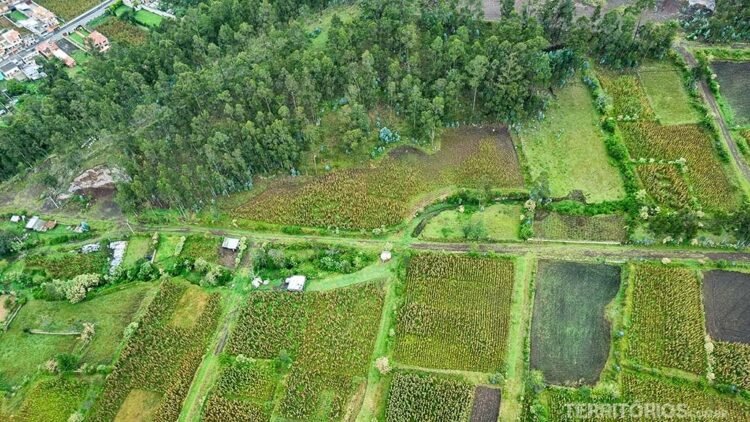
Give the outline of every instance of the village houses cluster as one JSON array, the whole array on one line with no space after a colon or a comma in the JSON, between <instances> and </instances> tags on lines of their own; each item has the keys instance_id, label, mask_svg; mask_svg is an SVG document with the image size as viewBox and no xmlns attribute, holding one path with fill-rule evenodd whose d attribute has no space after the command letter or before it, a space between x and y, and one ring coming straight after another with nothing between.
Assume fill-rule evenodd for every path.
<instances>
[{"instance_id":1,"label":"village houses cluster","mask_svg":"<svg viewBox=\"0 0 750 422\"><path fill-rule=\"evenodd\" d=\"M48 59L56 59L60 61L66 66L71 68L76 66L76 60L50 37L60 29L61 24L60 20L54 13L31 0L0 0L0 63L0 80L37 80L46 76L42 71L36 59L40 55ZM78 47L95 49L101 52L108 50L110 46L107 38L96 30L87 35L86 40L87 45Z\"/></svg>"}]
</instances>

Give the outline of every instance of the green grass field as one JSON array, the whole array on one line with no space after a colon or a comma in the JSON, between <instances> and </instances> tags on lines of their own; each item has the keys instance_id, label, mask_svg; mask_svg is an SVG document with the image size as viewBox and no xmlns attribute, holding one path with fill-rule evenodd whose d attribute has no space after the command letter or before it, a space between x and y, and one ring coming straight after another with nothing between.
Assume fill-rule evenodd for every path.
<instances>
[{"instance_id":1,"label":"green grass field","mask_svg":"<svg viewBox=\"0 0 750 422\"><path fill-rule=\"evenodd\" d=\"M619 289L620 280L619 267L556 261L541 261L538 267L532 325L531 364L533 368L542 371L547 382L559 385L575 384L579 382L594 384L598 379L607 359L610 346L610 324L605 318L605 307L613 300Z\"/></svg>"},{"instance_id":2,"label":"green grass field","mask_svg":"<svg viewBox=\"0 0 750 422\"><path fill-rule=\"evenodd\" d=\"M581 82L575 82L557 92L557 102L552 105L545 118L538 127L524 131L520 136L532 178L536 179L543 173L547 173L552 196L557 197L565 196L574 190L582 190L589 202L596 202L621 199L625 194L622 180L617 169L610 161L605 148L603 135L598 125L598 117L587 88Z\"/></svg>"},{"instance_id":3,"label":"green grass field","mask_svg":"<svg viewBox=\"0 0 750 422\"><path fill-rule=\"evenodd\" d=\"M638 72L640 80L650 104L661 124L667 125L691 123L699 122L700 117L697 112L691 105L691 100L683 84L682 76L676 68L668 63L656 62L642 66Z\"/></svg>"},{"instance_id":4,"label":"green grass field","mask_svg":"<svg viewBox=\"0 0 750 422\"><path fill-rule=\"evenodd\" d=\"M469 212L462 213L457 210L446 210L429 220L420 236L427 240L461 240L466 238L465 228L479 225L484 228L485 233L479 239L497 241L518 239L520 223L521 205L494 204L481 211Z\"/></svg>"},{"instance_id":5,"label":"green grass field","mask_svg":"<svg viewBox=\"0 0 750 422\"><path fill-rule=\"evenodd\" d=\"M16 406L0 409L0 415L4 420L25 421L65 421L83 405L90 390L92 384L90 379L79 375L67 375L51 377L47 376L33 383L23 396L23 400Z\"/></svg>"},{"instance_id":6,"label":"green grass field","mask_svg":"<svg viewBox=\"0 0 750 422\"><path fill-rule=\"evenodd\" d=\"M154 13L150 12L146 10L140 10L135 13L134 17L136 21L140 24L150 28L158 27L161 23L163 19L162 17Z\"/></svg>"},{"instance_id":7,"label":"green grass field","mask_svg":"<svg viewBox=\"0 0 750 422\"><path fill-rule=\"evenodd\" d=\"M84 322L94 323L96 333L92 341L82 352L82 360L95 365L110 362L119 344L125 328L139 309L141 303L148 292L154 286L140 283L126 286L121 290L95 297L75 305L65 302L50 302L39 300L32 300L23 307L7 332L0 335L0 388L7 388L20 383L24 377L34 375L38 366L60 353L78 353L78 342L75 336L32 335L23 331L27 329L37 329L54 332L79 331Z\"/></svg>"},{"instance_id":8,"label":"green grass field","mask_svg":"<svg viewBox=\"0 0 750 422\"><path fill-rule=\"evenodd\" d=\"M146 236L134 236L128 239L128 244L125 256L122 265L127 268L135 264L138 260L146 257L151 251L151 239Z\"/></svg>"}]
</instances>

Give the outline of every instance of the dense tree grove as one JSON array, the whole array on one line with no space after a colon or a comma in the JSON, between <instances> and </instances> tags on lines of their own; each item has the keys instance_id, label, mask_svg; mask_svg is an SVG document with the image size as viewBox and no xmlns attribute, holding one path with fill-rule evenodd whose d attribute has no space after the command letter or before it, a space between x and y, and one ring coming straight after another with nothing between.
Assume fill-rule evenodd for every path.
<instances>
[{"instance_id":1,"label":"dense tree grove","mask_svg":"<svg viewBox=\"0 0 750 422\"><path fill-rule=\"evenodd\" d=\"M729 42L750 42L750 0L717 0L715 13L699 6L687 9L682 17L682 25L689 39L698 39L708 42L724 43Z\"/></svg>"},{"instance_id":2,"label":"dense tree grove","mask_svg":"<svg viewBox=\"0 0 750 422\"><path fill-rule=\"evenodd\" d=\"M11 177L53 151L75 162L85 142L109 141L124 157L132 182L119 189L122 205L172 207L185 211L198 208L218 196L250 187L255 174L294 172L325 114L337 109L346 115L340 141L352 143L378 136L372 110L391 109L413 139L432 140L441 127L456 121L498 121L512 123L539 116L547 103L550 90L570 76L584 54L593 54L604 66L621 67L636 65L643 56L663 56L674 33L674 26L639 25L638 10L617 11L573 21L571 0L550 0L536 12L510 12L497 23L484 22L471 2L418 0L361 0L352 16L334 16L325 34L312 31L298 20L330 5L327 0L215 0L172 2L188 7L184 17L153 32L147 45L113 49L107 56L89 63L84 75L71 79L57 66L49 63L45 69L49 75L37 96L29 97L0 132L0 178ZM325 35L328 42L317 42Z\"/></svg>"}]
</instances>

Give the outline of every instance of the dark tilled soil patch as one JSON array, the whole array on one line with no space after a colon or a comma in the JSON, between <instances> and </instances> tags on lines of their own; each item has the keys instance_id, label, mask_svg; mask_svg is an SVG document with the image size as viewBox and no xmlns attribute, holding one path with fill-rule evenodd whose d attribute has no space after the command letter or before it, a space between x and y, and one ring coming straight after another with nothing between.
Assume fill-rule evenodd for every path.
<instances>
[{"instance_id":1,"label":"dark tilled soil patch","mask_svg":"<svg viewBox=\"0 0 750 422\"><path fill-rule=\"evenodd\" d=\"M219 246L218 250L219 260L220 265L224 266L231 269L234 269L236 265L235 260L237 256L237 252L234 252L223 248L223 247Z\"/></svg>"},{"instance_id":2,"label":"dark tilled soil patch","mask_svg":"<svg viewBox=\"0 0 750 422\"><path fill-rule=\"evenodd\" d=\"M722 96L726 98L734 114L735 123L743 125L750 123L750 62L732 62L720 61L718 62L713 62L711 66L716 74L719 83Z\"/></svg>"},{"instance_id":3,"label":"dark tilled soil patch","mask_svg":"<svg viewBox=\"0 0 750 422\"><path fill-rule=\"evenodd\" d=\"M707 330L712 339L730 342L738 342L750 344L750 275L736 272L716 270L704 273L703 291Z\"/></svg>"},{"instance_id":4,"label":"dark tilled soil patch","mask_svg":"<svg viewBox=\"0 0 750 422\"><path fill-rule=\"evenodd\" d=\"M499 389L483 386L477 386L475 390L475 395L470 422L496 422L498 419L501 401L501 392Z\"/></svg>"},{"instance_id":5,"label":"dark tilled soil patch","mask_svg":"<svg viewBox=\"0 0 750 422\"><path fill-rule=\"evenodd\" d=\"M531 367L543 372L545 381L558 385L595 384L608 358L610 343L610 325L605 316L605 306L613 300L619 289L620 279L620 268L612 266L558 261L540 261L536 279L536 291L532 322L531 343Z\"/></svg>"}]
</instances>

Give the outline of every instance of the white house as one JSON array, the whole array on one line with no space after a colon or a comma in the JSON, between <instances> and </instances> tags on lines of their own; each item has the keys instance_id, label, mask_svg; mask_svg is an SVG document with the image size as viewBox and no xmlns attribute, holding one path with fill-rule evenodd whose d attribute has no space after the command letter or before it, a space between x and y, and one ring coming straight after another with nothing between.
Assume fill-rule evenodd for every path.
<instances>
[{"instance_id":1,"label":"white house","mask_svg":"<svg viewBox=\"0 0 750 422\"><path fill-rule=\"evenodd\" d=\"M391 260L392 258L392 253L389 251L382 251L380 255L380 258L381 262L387 262Z\"/></svg>"},{"instance_id":2,"label":"white house","mask_svg":"<svg viewBox=\"0 0 750 422\"><path fill-rule=\"evenodd\" d=\"M303 291L306 281L306 277L302 275L295 275L287 278L285 282L287 286L287 291Z\"/></svg>"},{"instance_id":3,"label":"white house","mask_svg":"<svg viewBox=\"0 0 750 422\"><path fill-rule=\"evenodd\" d=\"M13 223L17 223L21 221L21 217L18 215L13 215L12 217L11 215L10 221Z\"/></svg>"}]
</instances>

